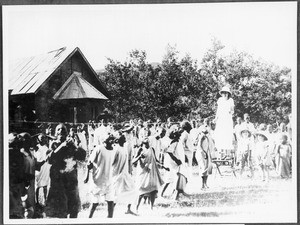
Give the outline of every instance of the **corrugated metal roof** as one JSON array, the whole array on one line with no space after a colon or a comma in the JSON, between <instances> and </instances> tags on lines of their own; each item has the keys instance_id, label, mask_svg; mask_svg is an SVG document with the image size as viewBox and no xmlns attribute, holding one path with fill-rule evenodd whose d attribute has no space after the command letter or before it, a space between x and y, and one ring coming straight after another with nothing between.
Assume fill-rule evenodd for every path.
<instances>
[{"instance_id":1,"label":"corrugated metal roof","mask_svg":"<svg viewBox=\"0 0 300 225\"><path fill-rule=\"evenodd\" d=\"M107 100L108 98L103 94L81 76L81 73L75 72L74 72L63 85L57 92L53 97L53 98L57 100L76 99L86 99L90 98L97 99L103 99Z\"/></svg>"},{"instance_id":2,"label":"corrugated metal roof","mask_svg":"<svg viewBox=\"0 0 300 225\"><path fill-rule=\"evenodd\" d=\"M27 58L15 60L9 63L9 90L12 90L11 95L35 93L38 89L47 79L59 66L73 51L77 50L77 48L73 49L69 49L65 47L57 50L52 51L45 54Z\"/></svg>"}]
</instances>

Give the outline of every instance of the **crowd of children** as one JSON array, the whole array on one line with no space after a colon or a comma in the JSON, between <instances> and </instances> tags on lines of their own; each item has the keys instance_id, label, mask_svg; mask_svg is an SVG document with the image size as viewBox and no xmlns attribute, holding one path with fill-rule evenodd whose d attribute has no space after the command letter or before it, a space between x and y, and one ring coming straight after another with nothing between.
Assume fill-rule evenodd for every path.
<instances>
[{"instance_id":1,"label":"crowd of children","mask_svg":"<svg viewBox=\"0 0 300 225\"><path fill-rule=\"evenodd\" d=\"M216 148L214 142L214 126L213 121L206 119L202 120L184 121L180 123L173 122L169 119L164 123L158 120L154 123L148 121L134 120L121 124L113 124L101 122L97 123L91 121L86 125L81 125L67 129L66 124L58 124L53 134L51 127L43 130L37 135L32 136L27 133L9 133L9 184L10 218L76 218L81 207L79 194L77 166L80 161L86 164L87 174L84 183L90 185L91 203L89 217L92 217L103 196L107 203L108 217L113 217L114 209L119 202L127 205L126 213L137 215L140 204L143 199L148 199L152 208L159 193L162 197L174 196L174 200L179 200L182 195L187 196L186 186L192 177L192 168L196 166L202 179L201 190L206 190L208 186L208 177L212 172L214 160L234 158L234 167L240 169L240 177L244 176L245 166L249 167L251 177L255 176L255 168L259 168L262 180L269 181L269 172L272 168L281 178L289 178L291 174L291 159L292 155L291 140L291 124L280 124L276 129L271 125L260 124L255 126L250 120L250 116L246 113L243 118L237 118L232 137L234 149L228 149L224 152Z\"/></svg>"}]
</instances>

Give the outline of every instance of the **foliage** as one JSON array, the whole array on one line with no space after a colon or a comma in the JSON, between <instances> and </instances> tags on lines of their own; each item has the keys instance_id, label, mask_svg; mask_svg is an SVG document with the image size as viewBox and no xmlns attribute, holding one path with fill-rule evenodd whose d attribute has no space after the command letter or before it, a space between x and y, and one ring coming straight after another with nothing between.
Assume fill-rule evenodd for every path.
<instances>
[{"instance_id":1,"label":"foliage","mask_svg":"<svg viewBox=\"0 0 300 225\"><path fill-rule=\"evenodd\" d=\"M112 99L107 103L106 107L113 112L118 121L122 121L137 118L153 120L157 118L164 120L171 116L175 120L190 119L202 117L214 117L216 109L216 101L219 96L218 92L222 86L229 85L233 93L233 98L235 102L235 116L242 116L246 112L250 114L254 122L274 123L282 121L291 111L291 70L287 68L280 68L272 64L257 60L247 53L235 51L228 55L222 55L222 50L226 47L219 41L214 39L211 47L206 53L199 64L187 54L179 60L179 53L175 47L168 46L162 62L157 65L147 62L147 56L146 51L134 50L129 53L129 59L123 63L110 59L105 68L105 72L99 75L112 95Z\"/></svg>"}]
</instances>

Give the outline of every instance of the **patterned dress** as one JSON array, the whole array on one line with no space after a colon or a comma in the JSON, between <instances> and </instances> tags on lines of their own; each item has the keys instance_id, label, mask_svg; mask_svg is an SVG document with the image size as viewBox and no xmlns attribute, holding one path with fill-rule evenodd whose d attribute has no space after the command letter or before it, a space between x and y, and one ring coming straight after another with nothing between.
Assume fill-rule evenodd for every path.
<instances>
[{"instance_id":1,"label":"patterned dress","mask_svg":"<svg viewBox=\"0 0 300 225\"><path fill-rule=\"evenodd\" d=\"M73 143L69 143L67 146L63 147L56 153L52 152L52 153L49 157L49 164L52 165L50 171L50 187L46 205L45 210L47 217L66 218L69 213L71 217L76 216L79 211L81 207L81 203L79 195L77 173L77 164L79 160L85 160L86 152L81 148L76 148ZM61 143L54 142L51 147L52 150L55 150Z\"/></svg>"}]
</instances>

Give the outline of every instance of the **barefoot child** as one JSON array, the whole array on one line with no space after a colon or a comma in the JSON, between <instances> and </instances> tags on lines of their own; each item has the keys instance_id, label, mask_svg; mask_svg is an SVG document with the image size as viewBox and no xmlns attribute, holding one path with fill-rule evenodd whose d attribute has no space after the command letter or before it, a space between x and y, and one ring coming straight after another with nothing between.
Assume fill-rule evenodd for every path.
<instances>
[{"instance_id":1,"label":"barefoot child","mask_svg":"<svg viewBox=\"0 0 300 225\"><path fill-rule=\"evenodd\" d=\"M131 209L131 205L135 202L138 196L132 176L129 173L128 167L129 167L128 163L128 159L129 153L127 149L126 138L120 131L118 134L119 136L116 141L115 150L115 155L113 163L113 183L115 194L117 204L120 202L127 203L127 211L124 213L129 214L136 215Z\"/></svg>"},{"instance_id":2,"label":"barefoot child","mask_svg":"<svg viewBox=\"0 0 300 225\"><path fill-rule=\"evenodd\" d=\"M153 209L154 202L157 195L158 190L164 183L163 181L156 161L154 149L153 148L149 146L149 142L148 139L145 139L142 144L142 146L137 155L134 159L133 163L137 162L135 161L140 161L140 165L142 169L142 171L139 176L139 180L138 184L139 190L138 189L139 195L138 203L136 209L138 212L138 208L142 199L142 198L146 196L150 198L151 205L151 209Z\"/></svg>"},{"instance_id":3,"label":"barefoot child","mask_svg":"<svg viewBox=\"0 0 300 225\"><path fill-rule=\"evenodd\" d=\"M260 166L262 173L262 181L269 180L269 168L272 164L270 152L267 140L268 140L267 135L262 131L256 133L257 141L255 145L257 159L258 161L258 165Z\"/></svg>"},{"instance_id":4,"label":"barefoot child","mask_svg":"<svg viewBox=\"0 0 300 225\"><path fill-rule=\"evenodd\" d=\"M252 148L251 133L248 129L244 129L240 131L241 135L241 138L238 144L238 148L239 154L241 158L241 168L240 175L242 178L243 171L244 173L245 164L248 163L249 168L251 172L251 177L253 177L252 158L251 160L252 154Z\"/></svg>"},{"instance_id":5,"label":"barefoot child","mask_svg":"<svg viewBox=\"0 0 300 225\"><path fill-rule=\"evenodd\" d=\"M47 145L47 138L44 134L40 134L37 138L38 143L36 147L37 147L37 149L35 153L35 157L37 162L36 181L36 211L37 217L46 217L46 215L44 212L44 208L46 204L46 200L50 183L50 170L51 166L48 162L47 158L50 151Z\"/></svg>"},{"instance_id":6,"label":"barefoot child","mask_svg":"<svg viewBox=\"0 0 300 225\"><path fill-rule=\"evenodd\" d=\"M93 197L92 202L92 206L90 210L89 218L92 218L94 212L99 204L101 196L104 195L107 202L108 208L108 218L112 218L114 209L114 195L112 175L113 173L113 168L112 168L114 157L115 152L113 150L114 137L111 135L104 138L104 142L97 146L95 148L92 152L88 164L88 170L92 169L93 179L93 186L92 193ZM88 183L88 176L84 181L84 183Z\"/></svg>"},{"instance_id":7,"label":"barefoot child","mask_svg":"<svg viewBox=\"0 0 300 225\"><path fill-rule=\"evenodd\" d=\"M278 165L278 172L282 179L283 178L289 178L290 176L290 161L291 147L289 143L288 145L288 137L286 134L282 134L280 138L280 143L277 147L277 152L279 156Z\"/></svg>"},{"instance_id":8,"label":"barefoot child","mask_svg":"<svg viewBox=\"0 0 300 225\"><path fill-rule=\"evenodd\" d=\"M208 175L212 174L212 161L211 152L214 148L214 145L212 140L209 134L207 127L203 126L198 138L199 140L197 145L196 158L198 163L199 169L199 175L201 175L202 179L202 190L204 190L208 188L207 183Z\"/></svg>"}]
</instances>

